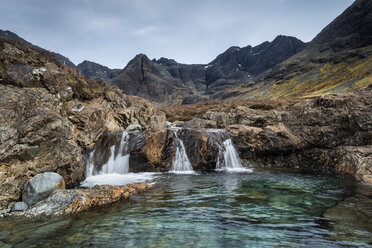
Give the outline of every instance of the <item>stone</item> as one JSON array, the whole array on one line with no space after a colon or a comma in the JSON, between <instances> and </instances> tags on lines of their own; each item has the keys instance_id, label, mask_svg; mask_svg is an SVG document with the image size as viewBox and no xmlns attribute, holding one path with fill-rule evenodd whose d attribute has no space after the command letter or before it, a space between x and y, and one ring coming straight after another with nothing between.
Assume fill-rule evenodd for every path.
<instances>
[{"instance_id":1,"label":"stone","mask_svg":"<svg viewBox=\"0 0 372 248\"><path fill-rule=\"evenodd\" d=\"M16 202L13 207L12 210L13 211L24 211L28 209L28 207L27 203L23 202Z\"/></svg>"},{"instance_id":2,"label":"stone","mask_svg":"<svg viewBox=\"0 0 372 248\"><path fill-rule=\"evenodd\" d=\"M22 193L22 200L30 206L31 206L42 200L46 199L51 193L58 189L65 189L65 184L64 180L61 176L56 173L50 172L45 172L37 175L31 179L24 185Z\"/></svg>"},{"instance_id":3,"label":"stone","mask_svg":"<svg viewBox=\"0 0 372 248\"><path fill-rule=\"evenodd\" d=\"M140 124L132 124L130 125L126 128L127 133L128 132L141 131L142 131L142 128Z\"/></svg>"}]
</instances>

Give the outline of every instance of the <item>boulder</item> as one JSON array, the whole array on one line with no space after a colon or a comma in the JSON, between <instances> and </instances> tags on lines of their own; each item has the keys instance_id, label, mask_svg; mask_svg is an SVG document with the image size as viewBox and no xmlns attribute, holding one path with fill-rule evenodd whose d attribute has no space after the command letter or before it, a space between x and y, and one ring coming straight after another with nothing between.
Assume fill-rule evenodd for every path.
<instances>
[{"instance_id":1,"label":"boulder","mask_svg":"<svg viewBox=\"0 0 372 248\"><path fill-rule=\"evenodd\" d=\"M31 206L42 200L46 199L51 193L58 189L65 189L65 184L64 180L59 174L51 172L44 172L46 173L39 174L27 182L24 186L22 194L22 200L30 206Z\"/></svg>"}]
</instances>

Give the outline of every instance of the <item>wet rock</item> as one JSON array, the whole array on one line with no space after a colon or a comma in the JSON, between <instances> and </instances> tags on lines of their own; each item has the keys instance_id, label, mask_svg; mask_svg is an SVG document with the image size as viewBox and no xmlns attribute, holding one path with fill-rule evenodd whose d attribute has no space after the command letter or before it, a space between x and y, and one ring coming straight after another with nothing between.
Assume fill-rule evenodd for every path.
<instances>
[{"instance_id":1,"label":"wet rock","mask_svg":"<svg viewBox=\"0 0 372 248\"><path fill-rule=\"evenodd\" d=\"M358 92L333 95L297 100L285 105L273 105L273 108L255 108L239 106L226 112L207 113L206 118L213 116L217 121L217 127L225 128L235 136L234 141L238 146L243 158L250 159L252 163L257 162L274 166L300 167L308 170L320 172L348 174L367 182L371 182L372 172L370 149L372 142L372 118L371 109L372 89L365 89Z\"/></svg>"},{"instance_id":2,"label":"wet rock","mask_svg":"<svg viewBox=\"0 0 372 248\"><path fill-rule=\"evenodd\" d=\"M152 187L150 184L142 183L137 183L124 186L97 185L89 189L81 189L57 190L44 200L36 204L36 205L21 213L15 213L15 215L21 215L29 217L34 217L42 215L50 216L51 215L75 214L86 210L103 206L127 199L134 194L146 191Z\"/></svg>"},{"instance_id":3,"label":"wet rock","mask_svg":"<svg viewBox=\"0 0 372 248\"><path fill-rule=\"evenodd\" d=\"M133 124L129 125L126 129L127 132L142 131L142 129L141 125L137 124Z\"/></svg>"},{"instance_id":4,"label":"wet rock","mask_svg":"<svg viewBox=\"0 0 372 248\"><path fill-rule=\"evenodd\" d=\"M13 211L24 211L28 209L28 207L27 203L23 202L16 202L13 207L12 210Z\"/></svg>"},{"instance_id":5,"label":"wet rock","mask_svg":"<svg viewBox=\"0 0 372 248\"><path fill-rule=\"evenodd\" d=\"M65 184L64 180L61 176L56 173L50 172L44 172L46 173L39 174L34 177L25 184L23 188L22 195L22 200L30 206L31 206L42 200L46 199L52 192L56 190L65 188Z\"/></svg>"}]
</instances>

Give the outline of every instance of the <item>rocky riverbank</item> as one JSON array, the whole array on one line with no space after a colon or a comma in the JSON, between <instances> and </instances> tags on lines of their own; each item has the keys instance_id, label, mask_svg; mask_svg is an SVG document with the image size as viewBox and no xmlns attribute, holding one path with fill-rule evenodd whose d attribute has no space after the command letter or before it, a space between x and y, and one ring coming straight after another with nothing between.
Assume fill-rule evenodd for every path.
<instances>
[{"instance_id":1,"label":"rocky riverbank","mask_svg":"<svg viewBox=\"0 0 372 248\"><path fill-rule=\"evenodd\" d=\"M4 39L0 39L0 175L0 208L6 208L10 202L19 201L23 185L32 177L43 172L56 172L63 177L68 188L76 186L84 177L85 163L83 153L94 145L106 131L116 131L125 130L130 124L138 124L144 129L165 127L165 115L152 103L137 97L126 96L115 87L110 86L99 80L92 80L85 78L76 70L63 65L49 52L29 46L21 42Z\"/></svg>"}]
</instances>

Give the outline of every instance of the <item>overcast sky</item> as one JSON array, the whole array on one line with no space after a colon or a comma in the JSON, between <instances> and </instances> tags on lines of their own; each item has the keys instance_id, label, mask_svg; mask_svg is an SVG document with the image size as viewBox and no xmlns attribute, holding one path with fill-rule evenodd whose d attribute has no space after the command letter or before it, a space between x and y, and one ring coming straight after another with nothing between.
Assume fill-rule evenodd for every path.
<instances>
[{"instance_id":1,"label":"overcast sky","mask_svg":"<svg viewBox=\"0 0 372 248\"><path fill-rule=\"evenodd\" d=\"M270 41L280 34L294 36L304 41L308 42L330 22L352 4L354 0L168 0L0 0L0 29L13 31L23 38L36 45L62 54L69 57L76 65L86 59L114 68L123 68L137 53L146 53L150 59L163 57L172 58L183 63L207 63L213 60L217 55L233 45L242 46L257 45L266 40Z\"/></svg>"}]
</instances>

